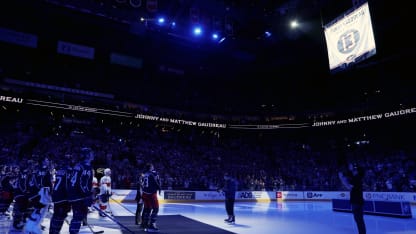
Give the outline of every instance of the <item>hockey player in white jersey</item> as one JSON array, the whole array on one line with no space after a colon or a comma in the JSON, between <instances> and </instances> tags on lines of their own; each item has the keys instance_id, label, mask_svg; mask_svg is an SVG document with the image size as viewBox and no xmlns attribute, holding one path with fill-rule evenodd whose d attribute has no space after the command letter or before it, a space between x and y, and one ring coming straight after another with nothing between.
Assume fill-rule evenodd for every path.
<instances>
[{"instance_id":1,"label":"hockey player in white jersey","mask_svg":"<svg viewBox=\"0 0 416 234\"><path fill-rule=\"evenodd\" d=\"M104 171L104 175L100 180L100 192L99 196L100 206L101 211L111 214L113 214L112 213L109 206L109 199L112 194L111 187L111 170L110 168L106 168ZM100 215L103 216L105 215Z\"/></svg>"}]
</instances>

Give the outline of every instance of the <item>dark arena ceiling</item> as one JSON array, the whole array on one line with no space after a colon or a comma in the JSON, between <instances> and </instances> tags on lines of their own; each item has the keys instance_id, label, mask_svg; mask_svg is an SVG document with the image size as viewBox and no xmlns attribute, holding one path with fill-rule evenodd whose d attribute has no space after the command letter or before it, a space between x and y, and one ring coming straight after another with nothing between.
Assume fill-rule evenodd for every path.
<instances>
[{"instance_id":1,"label":"dark arena ceiling","mask_svg":"<svg viewBox=\"0 0 416 234\"><path fill-rule=\"evenodd\" d=\"M414 61L414 43L411 38L410 9L405 4L382 0L369 2L377 49L376 55L347 71L330 75L323 26L361 1L340 0L140 0L14 0L2 2L0 27L37 35L39 48L29 49L0 42L2 78L7 77L68 87L80 88L114 94L118 100L130 101L138 103L200 112L254 114L296 112L360 107L364 105L384 105L386 100L392 105L415 102L411 91L414 86L410 73L409 61ZM94 60L75 58L56 54L57 41L65 41L95 48ZM140 59L140 68L126 68L108 63L110 53L119 53ZM203 34L198 39L189 32L195 24L202 26ZM288 23L295 18L299 21L299 28L291 29ZM220 37L214 42L209 35L217 31ZM157 19L162 16L166 18L164 24L159 24Z\"/></svg>"}]
</instances>

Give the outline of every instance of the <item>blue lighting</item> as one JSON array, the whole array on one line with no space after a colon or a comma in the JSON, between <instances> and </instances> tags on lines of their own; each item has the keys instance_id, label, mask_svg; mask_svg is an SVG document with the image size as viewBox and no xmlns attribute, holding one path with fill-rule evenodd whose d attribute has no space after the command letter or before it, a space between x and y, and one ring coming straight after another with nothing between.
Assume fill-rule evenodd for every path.
<instances>
[{"instance_id":1,"label":"blue lighting","mask_svg":"<svg viewBox=\"0 0 416 234\"><path fill-rule=\"evenodd\" d=\"M163 24L165 21L166 20L162 17L160 17L159 19L158 17L158 22L159 24Z\"/></svg>"},{"instance_id":2,"label":"blue lighting","mask_svg":"<svg viewBox=\"0 0 416 234\"><path fill-rule=\"evenodd\" d=\"M226 38L227 37L222 37L219 41L218 43L222 43Z\"/></svg>"},{"instance_id":3,"label":"blue lighting","mask_svg":"<svg viewBox=\"0 0 416 234\"><path fill-rule=\"evenodd\" d=\"M202 34L202 30L201 27L198 26L194 28L193 32L195 36L200 36Z\"/></svg>"}]
</instances>

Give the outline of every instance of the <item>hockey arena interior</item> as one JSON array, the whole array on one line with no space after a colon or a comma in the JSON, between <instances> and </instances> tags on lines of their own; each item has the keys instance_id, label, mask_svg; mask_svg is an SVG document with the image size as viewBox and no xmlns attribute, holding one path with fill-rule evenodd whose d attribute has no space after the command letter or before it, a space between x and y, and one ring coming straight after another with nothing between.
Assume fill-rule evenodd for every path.
<instances>
[{"instance_id":1,"label":"hockey arena interior","mask_svg":"<svg viewBox=\"0 0 416 234\"><path fill-rule=\"evenodd\" d=\"M412 35L411 9L406 3L381 0L102 0L12 0L0 4L0 233L48 234L103 233L114 234L137 233L232 234L267 233L350 234L416 234L416 146L414 136L416 129L416 83L413 69L415 45Z\"/></svg>"}]
</instances>

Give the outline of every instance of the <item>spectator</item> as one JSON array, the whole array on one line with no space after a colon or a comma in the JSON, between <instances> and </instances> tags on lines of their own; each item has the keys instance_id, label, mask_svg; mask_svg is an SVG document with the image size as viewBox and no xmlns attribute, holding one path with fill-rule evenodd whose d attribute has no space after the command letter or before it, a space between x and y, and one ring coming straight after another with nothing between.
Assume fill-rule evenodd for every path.
<instances>
[{"instance_id":1,"label":"spectator","mask_svg":"<svg viewBox=\"0 0 416 234\"><path fill-rule=\"evenodd\" d=\"M235 216L234 209L236 190L237 192L238 186L237 181L227 173L224 173L224 182L218 189L219 192L223 192L225 199L225 206L226 212L228 216L224 221L228 223L235 223Z\"/></svg>"},{"instance_id":2,"label":"spectator","mask_svg":"<svg viewBox=\"0 0 416 234\"><path fill-rule=\"evenodd\" d=\"M358 229L359 234L366 234L366 228L364 218L364 210L363 187L363 181L364 173L363 169L356 164L349 164L349 171L347 177L346 175L347 173L340 171L339 173L339 177L342 183L350 192L350 200L352 212Z\"/></svg>"}]
</instances>

